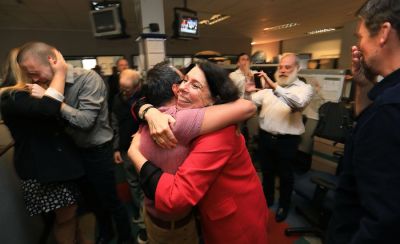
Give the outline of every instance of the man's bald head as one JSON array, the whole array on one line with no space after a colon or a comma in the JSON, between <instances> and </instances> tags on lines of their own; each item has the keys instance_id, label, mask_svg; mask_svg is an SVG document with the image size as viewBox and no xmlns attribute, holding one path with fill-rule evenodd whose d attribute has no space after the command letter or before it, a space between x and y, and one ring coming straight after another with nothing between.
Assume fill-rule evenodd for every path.
<instances>
[{"instance_id":1,"label":"man's bald head","mask_svg":"<svg viewBox=\"0 0 400 244\"><path fill-rule=\"evenodd\" d=\"M140 84L141 76L139 72L135 70L131 69L126 69L121 72L119 81L120 91L124 93L126 95L132 95L134 91L138 88Z\"/></svg>"}]
</instances>

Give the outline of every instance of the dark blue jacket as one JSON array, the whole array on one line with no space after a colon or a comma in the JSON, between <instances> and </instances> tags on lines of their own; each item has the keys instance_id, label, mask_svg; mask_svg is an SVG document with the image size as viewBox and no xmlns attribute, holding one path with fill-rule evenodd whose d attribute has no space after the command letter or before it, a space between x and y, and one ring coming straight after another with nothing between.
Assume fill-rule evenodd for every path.
<instances>
[{"instance_id":1,"label":"dark blue jacket","mask_svg":"<svg viewBox=\"0 0 400 244\"><path fill-rule=\"evenodd\" d=\"M386 77L372 89L368 95L373 103L360 114L355 127L349 141L346 141L343 169L336 194L334 211L328 231L327 244L363 244L400 243L398 232L400 228L400 68Z\"/></svg>"}]
</instances>

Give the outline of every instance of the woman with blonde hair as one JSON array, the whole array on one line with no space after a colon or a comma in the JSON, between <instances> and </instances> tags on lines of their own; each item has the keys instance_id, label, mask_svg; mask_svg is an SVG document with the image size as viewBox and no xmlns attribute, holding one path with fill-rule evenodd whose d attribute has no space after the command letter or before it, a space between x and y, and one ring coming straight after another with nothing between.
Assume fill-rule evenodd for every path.
<instances>
[{"instance_id":1,"label":"woman with blonde hair","mask_svg":"<svg viewBox=\"0 0 400 244\"><path fill-rule=\"evenodd\" d=\"M54 55L47 57L54 75L53 79L40 99L30 96L40 90L35 88L46 84L28 83L22 73L16 61L18 49L12 49L6 62L5 69L5 78L0 88L0 110L5 124L9 129L15 143L14 148L14 165L21 182L26 209L31 216L44 213L54 212L55 216L54 233L57 243L75 243L76 222L76 213L78 193L76 182L84 173L79 154L72 141L63 131L62 121L59 115L63 97L67 65L60 53L54 50Z\"/></svg>"},{"instance_id":2,"label":"woman with blonde hair","mask_svg":"<svg viewBox=\"0 0 400 244\"><path fill-rule=\"evenodd\" d=\"M7 57L6 62L3 68L3 75L2 80L1 87L8 87L17 85L17 81L20 81L18 85L18 87L19 87L23 88L26 84L21 81L26 80L27 80L23 73L21 71L17 62L18 48L12 48ZM3 90L5 89L0 89Z\"/></svg>"}]
</instances>

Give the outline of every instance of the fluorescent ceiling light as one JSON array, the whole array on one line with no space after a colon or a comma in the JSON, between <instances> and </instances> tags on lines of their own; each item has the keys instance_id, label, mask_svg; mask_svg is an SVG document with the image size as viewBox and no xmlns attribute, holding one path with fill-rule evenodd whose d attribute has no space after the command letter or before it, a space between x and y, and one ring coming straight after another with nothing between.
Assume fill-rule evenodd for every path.
<instances>
[{"instance_id":1,"label":"fluorescent ceiling light","mask_svg":"<svg viewBox=\"0 0 400 244\"><path fill-rule=\"evenodd\" d=\"M291 28L299 25L299 23L289 23L281 25L265 28L262 30L266 31L271 31L283 29Z\"/></svg>"},{"instance_id":2,"label":"fluorescent ceiling light","mask_svg":"<svg viewBox=\"0 0 400 244\"><path fill-rule=\"evenodd\" d=\"M337 30L336 28L323 28L325 29L320 29L311 31L306 33L307 34L311 35L318 34L322 33L329 32Z\"/></svg>"},{"instance_id":3,"label":"fluorescent ceiling light","mask_svg":"<svg viewBox=\"0 0 400 244\"><path fill-rule=\"evenodd\" d=\"M198 23L208 25L212 25L227 19L231 17L227 15L218 14L213 15L210 19L206 20L202 20Z\"/></svg>"}]
</instances>

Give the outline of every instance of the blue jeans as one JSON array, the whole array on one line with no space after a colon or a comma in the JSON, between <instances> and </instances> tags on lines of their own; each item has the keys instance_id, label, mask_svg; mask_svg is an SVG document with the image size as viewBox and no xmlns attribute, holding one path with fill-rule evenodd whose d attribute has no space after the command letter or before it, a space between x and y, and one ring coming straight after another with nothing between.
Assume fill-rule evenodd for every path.
<instances>
[{"instance_id":1,"label":"blue jeans","mask_svg":"<svg viewBox=\"0 0 400 244\"><path fill-rule=\"evenodd\" d=\"M99 230L99 235L103 237L109 237L113 236L113 228L112 219L114 220L118 234L119 240L127 240L131 238L131 224L129 218L128 212L119 199L117 195L115 173L115 166L113 162L113 151L111 142L108 142L101 145L90 148L80 149L84 160L84 165L86 172L86 179L88 183L84 188L85 189L83 193L86 201L89 201L89 207L93 209L97 222Z\"/></svg>"}]
</instances>

